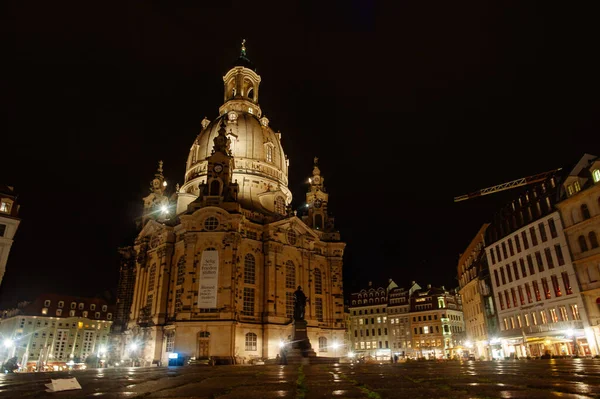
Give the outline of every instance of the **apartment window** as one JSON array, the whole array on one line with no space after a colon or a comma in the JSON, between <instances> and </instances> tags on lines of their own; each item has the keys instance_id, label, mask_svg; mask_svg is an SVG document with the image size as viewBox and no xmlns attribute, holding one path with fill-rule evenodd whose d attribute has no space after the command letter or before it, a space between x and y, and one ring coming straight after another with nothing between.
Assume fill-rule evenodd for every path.
<instances>
[{"instance_id":1,"label":"apartment window","mask_svg":"<svg viewBox=\"0 0 600 399\"><path fill-rule=\"evenodd\" d=\"M537 260L538 269L540 273L544 271L544 268L541 254L538 250L536 253L535 251L536 262Z\"/></svg>"},{"instance_id":2,"label":"apartment window","mask_svg":"<svg viewBox=\"0 0 600 399\"><path fill-rule=\"evenodd\" d=\"M534 312L530 314L532 315L531 316L533 324L536 325L538 324L537 318L537 314Z\"/></svg>"},{"instance_id":3,"label":"apartment window","mask_svg":"<svg viewBox=\"0 0 600 399\"><path fill-rule=\"evenodd\" d=\"M532 283L534 292L536 297L536 301L541 301L541 296L539 288L537 281L534 280Z\"/></svg>"},{"instance_id":4,"label":"apartment window","mask_svg":"<svg viewBox=\"0 0 600 399\"><path fill-rule=\"evenodd\" d=\"M534 246L538 245L537 237L536 234L535 229L534 227L530 227L529 232L530 230L531 239L533 247Z\"/></svg>"},{"instance_id":5,"label":"apartment window","mask_svg":"<svg viewBox=\"0 0 600 399\"><path fill-rule=\"evenodd\" d=\"M98 319L100 318L100 312L95 312L95 318Z\"/></svg>"},{"instance_id":6,"label":"apartment window","mask_svg":"<svg viewBox=\"0 0 600 399\"><path fill-rule=\"evenodd\" d=\"M554 264L550 248L545 248L544 250L549 270L554 268Z\"/></svg>"},{"instance_id":7,"label":"apartment window","mask_svg":"<svg viewBox=\"0 0 600 399\"><path fill-rule=\"evenodd\" d=\"M590 231L592 232L589 232L588 237L590 241L591 248L598 248L598 246L599 246L597 237L594 231Z\"/></svg>"},{"instance_id":8,"label":"apartment window","mask_svg":"<svg viewBox=\"0 0 600 399\"><path fill-rule=\"evenodd\" d=\"M572 288L570 282L569 277L567 272L562 272L562 278L565 289L567 295L573 294Z\"/></svg>"},{"instance_id":9,"label":"apartment window","mask_svg":"<svg viewBox=\"0 0 600 399\"><path fill-rule=\"evenodd\" d=\"M112 318L112 313L107 313L107 320L111 320Z\"/></svg>"},{"instance_id":10,"label":"apartment window","mask_svg":"<svg viewBox=\"0 0 600 399\"><path fill-rule=\"evenodd\" d=\"M511 304L508 290L506 290L504 291L506 303L507 308L509 309L511 308Z\"/></svg>"},{"instance_id":11,"label":"apartment window","mask_svg":"<svg viewBox=\"0 0 600 399\"><path fill-rule=\"evenodd\" d=\"M57 309L56 312L56 316L61 316L62 314L62 309Z\"/></svg>"},{"instance_id":12,"label":"apartment window","mask_svg":"<svg viewBox=\"0 0 600 399\"><path fill-rule=\"evenodd\" d=\"M506 280L505 276L504 269L503 267L500 267L500 272L502 283L502 285L506 284Z\"/></svg>"},{"instance_id":13,"label":"apartment window","mask_svg":"<svg viewBox=\"0 0 600 399\"><path fill-rule=\"evenodd\" d=\"M546 278L545 277L541 279L544 292L546 300L547 299L551 299L551 294L548 283Z\"/></svg>"},{"instance_id":14,"label":"apartment window","mask_svg":"<svg viewBox=\"0 0 600 399\"><path fill-rule=\"evenodd\" d=\"M501 310L505 310L503 309L505 308L503 298L501 293L499 293L498 296L500 306Z\"/></svg>"},{"instance_id":15,"label":"apartment window","mask_svg":"<svg viewBox=\"0 0 600 399\"><path fill-rule=\"evenodd\" d=\"M502 251L505 259L508 258L508 255L506 247L505 242L502 242L501 245L502 247Z\"/></svg>"},{"instance_id":16,"label":"apartment window","mask_svg":"<svg viewBox=\"0 0 600 399\"><path fill-rule=\"evenodd\" d=\"M529 245L527 237L526 231L522 231L521 236L522 234L523 246L525 250L529 248Z\"/></svg>"},{"instance_id":17,"label":"apartment window","mask_svg":"<svg viewBox=\"0 0 600 399\"><path fill-rule=\"evenodd\" d=\"M517 252L520 253L521 251L521 247L520 240L518 234L514 236L516 248Z\"/></svg>"},{"instance_id":18,"label":"apartment window","mask_svg":"<svg viewBox=\"0 0 600 399\"><path fill-rule=\"evenodd\" d=\"M515 329L515 326L514 317L510 317L510 321L511 329Z\"/></svg>"},{"instance_id":19,"label":"apartment window","mask_svg":"<svg viewBox=\"0 0 600 399\"><path fill-rule=\"evenodd\" d=\"M506 270L508 278L509 283L513 281L511 269L510 264L507 264L506 266Z\"/></svg>"},{"instance_id":20,"label":"apartment window","mask_svg":"<svg viewBox=\"0 0 600 399\"><path fill-rule=\"evenodd\" d=\"M564 321L568 321L568 313L566 307L567 306L559 306L559 310L561 315L561 320Z\"/></svg>"},{"instance_id":21,"label":"apartment window","mask_svg":"<svg viewBox=\"0 0 600 399\"><path fill-rule=\"evenodd\" d=\"M584 220L589 219L590 219L591 215L590 214L589 208L588 208L587 204L582 204L580 210L581 208L581 213Z\"/></svg>"},{"instance_id":22,"label":"apartment window","mask_svg":"<svg viewBox=\"0 0 600 399\"><path fill-rule=\"evenodd\" d=\"M254 288L244 287L243 294L243 314L251 316L255 315L254 314L255 292Z\"/></svg>"},{"instance_id":23,"label":"apartment window","mask_svg":"<svg viewBox=\"0 0 600 399\"><path fill-rule=\"evenodd\" d=\"M504 326L504 330L508 330L509 329L508 324L508 319L506 318L503 319Z\"/></svg>"},{"instance_id":24,"label":"apartment window","mask_svg":"<svg viewBox=\"0 0 600 399\"><path fill-rule=\"evenodd\" d=\"M542 324L547 324L548 322L547 316L545 310L541 310L543 311L540 311L541 320Z\"/></svg>"},{"instance_id":25,"label":"apartment window","mask_svg":"<svg viewBox=\"0 0 600 399\"><path fill-rule=\"evenodd\" d=\"M549 310L551 318L551 321L554 323L558 322L558 317L555 308L553 308L549 309Z\"/></svg>"},{"instance_id":26,"label":"apartment window","mask_svg":"<svg viewBox=\"0 0 600 399\"><path fill-rule=\"evenodd\" d=\"M539 223L538 225L540 233L540 235L542 242L546 242L547 240L547 236L544 224L543 222Z\"/></svg>"},{"instance_id":27,"label":"apartment window","mask_svg":"<svg viewBox=\"0 0 600 399\"><path fill-rule=\"evenodd\" d=\"M531 275L535 274L535 271L533 261L531 255L527 255L527 262L529 269L529 274Z\"/></svg>"},{"instance_id":28,"label":"apartment window","mask_svg":"<svg viewBox=\"0 0 600 399\"><path fill-rule=\"evenodd\" d=\"M519 306L517 300L516 292L514 288L511 288L511 294L513 302L514 307L518 307Z\"/></svg>"},{"instance_id":29,"label":"apartment window","mask_svg":"<svg viewBox=\"0 0 600 399\"><path fill-rule=\"evenodd\" d=\"M586 252L588 249L587 243L584 236L582 235L581 234L578 238L580 249L581 252Z\"/></svg>"},{"instance_id":30,"label":"apartment window","mask_svg":"<svg viewBox=\"0 0 600 399\"><path fill-rule=\"evenodd\" d=\"M496 264L495 257L493 249L489 249L491 250L489 251L492 265Z\"/></svg>"},{"instance_id":31,"label":"apartment window","mask_svg":"<svg viewBox=\"0 0 600 399\"><path fill-rule=\"evenodd\" d=\"M530 283L526 283L525 285L525 289L528 301L528 303L533 303L532 295L531 292L529 284Z\"/></svg>"},{"instance_id":32,"label":"apartment window","mask_svg":"<svg viewBox=\"0 0 600 399\"><path fill-rule=\"evenodd\" d=\"M521 274L524 279L527 276L525 263L523 258L520 258L519 261L521 269Z\"/></svg>"},{"instance_id":33,"label":"apartment window","mask_svg":"<svg viewBox=\"0 0 600 399\"><path fill-rule=\"evenodd\" d=\"M548 219L548 223L550 232L552 238L556 238L558 236L556 227L555 222L553 218L549 218L551 219Z\"/></svg>"},{"instance_id":34,"label":"apartment window","mask_svg":"<svg viewBox=\"0 0 600 399\"><path fill-rule=\"evenodd\" d=\"M254 255L250 254L246 254L244 260L244 283L249 284L255 284L256 280L255 269L255 259Z\"/></svg>"},{"instance_id":35,"label":"apartment window","mask_svg":"<svg viewBox=\"0 0 600 399\"><path fill-rule=\"evenodd\" d=\"M322 277L320 269L316 268L314 270L314 280L315 294L322 294Z\"/></svg>"},{"instance_id":36,"label":"apartment window","mask_svg":"<svg viewBox=\"0 0 600 399\"><path fill-rule=\"evenodd\" d=\"M322 298L316 298L315 301L315 311L317 320L321 322L323 321L323 307Z\"/></svg>"},{"instance_id":37,"label":"apartment window","mask_svg":"<svg viewBox=\"0 0 600 399\"><path fill-rule=\"evenodd\" d=\"M254 333L246 333L245 336L245 350L248 351L257 351L257 335Z\"/></svg>"},{"instance_id":38,"label":"apartment window","mask_svg":"<svg viewBox=\"0 0 600 399\"><path fill-rule=\"evenodd\" d=\"M508 245L511 257L512 256L514 256L514 251L512 241L513 240L509 238L508 241Z\"/></svg>"},{"instance_id":39,"label":"apartment window","mask_svg":"<svg viewBox=\"0 0 600 399\"><path fill-rule=\"evenodd\" d=\"M562 296L562 294L560 288L560 287L557 276L556 275L552 275L551 277L553 288L554 288L555 296L558 297Z\"/></svg>"},{"instance_id":40,"label":"apartment window","mask_svg":"<svg viewBox=\"0 0 600 399\"><path fill-rule=\"evenodd\" d=\"M592 173L593 179L596 183L600 181L600 169L595 169Z\"/></svg>"},{"instance_id":41,"label":"apartment window","mask_svg":"<svg viewBox=\"0 0 600 399\"><path fill-rule=\"evenodd\" d=\"M522 306L525 305L525 300L522 287L520 284L518 287L518 290L520 302Z\"/></svg>"},{"instance_id":42,"label":"apartment window","mask_svg":"<svg viewBox=\"0 0 600 399\"><path fill-rule=\"evenodd\" d=\"M10 213L10 204L7 202L3 201L1 202L0 203L0 212L9 213Z\"/></svg>"},{"instance_id":43,"label":"apartment window","mask_svg":"<svg viewBox=\"0 0 600 399\"><path fill-rule=\"evenodd\" d=\"M573 320L580 320L580 316L578 308L578 305L574 304L573 304L569 306L571 306L571 312L573 316Z\"/></svg>"},{"instance_id":44,"label":"apartment window","mask_svg":"<svg viewBox=\"0 0 600 399\"><path fill-rule=\"evenodd\" d=\"M519 274L518 268L517 266L517 262L515 261L513 261L513 269L515 280L519 280L520 279Z\"/></svg>"},{"instance_id":45,"label":"apartment window","mask_svg":"<svg viewBox=\"0 0 600 399\"><path fill-rule=\"evenodd\" d=\"M521 317L522 316L518 315L516 317L518 327L521 328L522 328L522 322Z\"/></svg>"},{"instance_id":46,"label":"apartment window","mask_svg":"<svg viewBox=\"0 0 600 399\"><path fill-rule=\"evenodd\" d=\"M295 269L295 265L294 264L291 260L287 260L289 261L286 261L286 288L296 289Z\"/></svg>"},{"instance_id":47,"label":"apartment window","mask_svg":"<svg viewBox=\"0 0 600 399\"><path fill-rule=\"evenodd\" d=\"M524 318L525 324L526 326L530 326L530 323L528 314L524 314Z\"/></svg>"},{"instance_id":48,"label":"apartment window","mask_svg":"<svg viewBox=\"0 0 600 399\"><path fill-rule=\"evenodd\" d=\"M75 310L70 310L69 312L69 316L72 317L76 316L75 315Z\"/></svg>"},{"instance_id":49,"label":"apartment window","mask_svg":"<svg viewBox=\"0 0 600 399\"><path fill-rule=\"evenodd\" d=\"M499 287L500 285L499 277L498 272L498 270L494 270L494 274L496 286Z\"/></svg>"}]
</instances>

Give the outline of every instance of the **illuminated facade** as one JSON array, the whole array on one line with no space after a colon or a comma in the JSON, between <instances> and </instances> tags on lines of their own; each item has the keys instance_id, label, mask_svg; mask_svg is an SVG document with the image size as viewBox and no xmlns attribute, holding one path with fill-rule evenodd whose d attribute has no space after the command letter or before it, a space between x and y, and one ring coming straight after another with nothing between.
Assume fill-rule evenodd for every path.
<instances>
[{"instance_id":1,"label":"illuminated facade","mask_svg":"<svg viewBox=\"0 0 600 399\"><path fill-rule=\"evenodd\" d=\"M0 185L0 283L1 285L5 271L10 250L14 240L15 235L20 223L18 216L19 205L17 203L17 198L13 187L2 185Z\"/></svg>"},{"instance_id":2,"label":"illuminated facade","mask_svg":"<svg viewBox=\"0 0 600 399\"><path fill-rule=\"evenodd\" d=\"M67 369L70 364L84 362L89 355L96 355L103 362L108 361L109 336L114 310L105 300L97 298L85 298L51 294L47 294L39 297L31 303L21 303L17 308L3 311L0 321L0 335L4 341L0 349L0 364L11 357L16 356L23 369L29 371L60 370Z\"/></svg>"},{"instance_id":3,"label":"illuminated facade","mask_svg":"<svg viewBox=\"0 0 600 399\"><path fill-rule=\"evenodd\" d=\"M132 261L123 260L118 302L125 309L130 304L126 320L118 320L123 326L121 344L123 358L139 358L143 364L158 363L166 364L169 358L212 358L218 363L234 363L273 358L280 353L280 346L292 333L293 293L300 285L309 299L306 311L309 338L317 355L336 356L333 349L344 341L345 330L342 283L342 255L345 247L327 210L329 198L316 157L302 216L290 209L291 193L288 187L288 160L283 150L281 133L272 130L258 103L259 77L243 49L235 65L224 77L224 103L213 121L203 119L201 131L190 148L183 185L176 185L174 194L168 196L161 163L151 183L150 193L144 200L143 226L133 246L119 249Z\"/></svg>"},{"instance_id":4,"label":"illuminated facade","mask_svg":"<svg viewBox=\"0 0 600 399\"><path fill-rule=\"evenodd\" d=\"M569 174L562 184L564 200L556 204L561 216L568 245L571 251L572 262L581 288L581 293L589 324L584 326L588 347L582 347L582 354L598 354L598 346L600 342L600 247L599 243L600 235L600 161L598 157L586 154Z\"/></svg>"},{"instance_id":5,"label":"illuminated facade","mask_svg":"<svg viewBox=\"0 0 600 399\"><path fill-rule=\"evenodd\" d=\"M468 351L478 359L490 360L492 357L491 342L495 337L497 330L497 318L494 304L489 271L485 254L485 232L489 224L484 224L459 259L458 270L459 292L461 296L466 329L466 340L465 345Z\"/></svg>"},{"instance_id":6,"label":"illuminated facade","mask_svg":"<svg viewBox=\"0 0 600 399\"><path fill-rule=\"evenodd\" d=\"M491 276L495 303L498 314L500 331L497 338L501 340L502 350L494 353L494 357L536 357L544 355L555 355L592 354L592 348L585 336L584 327L587 321L568 245L559 213L554 210L560 189L556 176L549 176L547 180L530 188L501 211L486 232L486 254Z\"/></svg>"}]
</instances>

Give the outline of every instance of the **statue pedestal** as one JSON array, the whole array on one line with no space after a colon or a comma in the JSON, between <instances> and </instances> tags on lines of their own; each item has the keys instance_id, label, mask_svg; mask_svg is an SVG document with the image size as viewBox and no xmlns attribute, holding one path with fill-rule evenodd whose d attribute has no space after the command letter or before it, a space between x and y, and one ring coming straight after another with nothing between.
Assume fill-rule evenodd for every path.
<instances>
[{"instance_id":1,"label":"statue pedestal","mask_svg":"<svg viewBox=\"0 0 600 399\"><path fill-rule=\"evenodd\" d=\"M286 360L287 364L331 364L339 362L339 358L334 358L317 356L310 343L307 332L307 322L304 320L294 320L292 326L293 326L292 335L292 342L286 353Z\"/></svg>"}]
</instances>

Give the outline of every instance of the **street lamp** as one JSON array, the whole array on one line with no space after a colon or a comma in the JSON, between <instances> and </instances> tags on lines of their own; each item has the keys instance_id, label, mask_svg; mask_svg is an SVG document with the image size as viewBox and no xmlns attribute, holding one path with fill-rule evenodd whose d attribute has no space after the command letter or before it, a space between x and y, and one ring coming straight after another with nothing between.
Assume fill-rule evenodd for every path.
<instances>
[{"instance_id":1,"label":"street lamp","mask_svg":"<svg viewBox=\"0 0 600 399\"><path fill-rule=\"evenodd\" d=\"M4 346L7 348L9 348L13 346L15 341L10 338L6 338L4 341Z\"/></svg>"},{"instance_id":2,"label":"street lamp","mask_svg":"<svg viewBox=\"0 0 600 399\"><path fill-rule=\"evenodd\" d=\"M337 357L337 350L339 347L340 346L338 342L336 341L334 341L332 345L332 347L334 350L334 357Z\"/></svg>"}]
</instances>

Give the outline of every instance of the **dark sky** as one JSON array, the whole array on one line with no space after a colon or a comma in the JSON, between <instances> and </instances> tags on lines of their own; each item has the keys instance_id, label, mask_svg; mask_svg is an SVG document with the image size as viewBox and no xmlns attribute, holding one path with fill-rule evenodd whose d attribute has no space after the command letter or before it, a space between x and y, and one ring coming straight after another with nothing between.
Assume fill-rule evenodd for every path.
<instances>
[{"instance_id":1,"label":"dark sky","mask_svg":"<svg viewBox=\"0 0 600 399\"><path fill-rule=\"evenodd\" d=\"M391 277L405 287L412 279L424 284L455 286L457 258L480 227L507 198L507 192L454 204L452 197L517 178L573 164L586 152L599 155L599 74L596 14L576 2L492 2L379 2L348 0L341 2L282 1L270 3L221 1L212 6L196 1L160 2L139 1L105 2L2 1L0 26L2 39L0 182L14 186L20 195L22 223L15 240L0 293L1 306L49 291L91 296L117 287L116 247L131 243L135 233L134 223L160 158L171 186L183 182L184 164L203 117L214 119L222 102L222 77L238 55L241 38L247 38L248 54L262 78L259 101L273 128L282 132L283 147L290 159L290 183L296 208L302 204L313 157L318 156L330 197L330 206L347 247L343 282L347 294L372 279L377 286Z\"/></svg>"}]
</instances>

